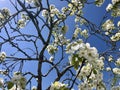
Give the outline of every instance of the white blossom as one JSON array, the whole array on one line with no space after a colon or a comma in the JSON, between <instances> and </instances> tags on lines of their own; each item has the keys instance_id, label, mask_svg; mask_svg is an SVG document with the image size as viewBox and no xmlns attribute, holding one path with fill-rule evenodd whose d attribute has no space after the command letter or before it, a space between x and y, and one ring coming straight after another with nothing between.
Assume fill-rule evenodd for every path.
<instances>
[{"instance_id":1,"label":"white blossom","mask_svg":"<svg viewBox=\"0 0 120 90\"><path fill-rule=\"evenodd\" d=\"M63 90L67 89L67 86L69 85L65 84L64 84L58 81L57 81L53 83L52 82L50 89L51 90L61 90L62 87Z\"/></svg>"},{"instance_id":2,"label":"white blossom","mask_svg":"<svg viewBox=\"0 0 120 90\"><path fill-rule=\"evenodd\" d=\"M106 7L106 11L108 11L112 10L113 6L112 4L108 4L107 9Z\"/></svg>"},{"instance_id":3,"label":"white blossom","mask_svg":"<svg viewBox=\"0 0 120 90\"><path fill-rule=\"evenodd\" d=\"M82 67L81 72L79 75L79 78L88 76L90 74L92 67L92 65L88 64L87 65Z\"/></svg>"},{"instance_id":4,"label":"white blossom","mask_svg":"<svg viewBox=\"0 0 120 90\"><path fill-rule=\"evenodd\" d=\"M120 40L120 32L117 32L116 34L111 37L112 42L113 41L117 41Z\"/></svg>"},{"instance_id":5,"label":"white blossom","mask_svg":"<svg viewBox=\"0 0 120 90\"><path fill-rule=\"evenodd\" d=\"M88 37L88 32L85 28L81 33L82 36L86 38Z\"/></svg>"},{"instance_id":6,"label":"white blossom","mask_svg":"<svg viewBox=\"0 0 120 90\"><path fill-rule=\"evenodd\" d=\"M82 29L77 27L74 32L73 37L76 38L81 31L81 30Z\"/></svg>"},{"instance_id":7,"label":"white blossom","mask_svg":"<svg viewBox=\"0 0 120 90\"><path fill-rule=\"evenodd\" d=\"M47 48L49 54L53 54L58 50L57 47L56 47L53 45L48 45Z\"/></svg>"},{"instance_id":8,"label":"white blossom","mask_svg":"<svg viewBox=\"0 0 120 90\"><path fill-rule=\"evenodd\" d=\"M15 84L17 84L19 88L24 89L25 89L27 81L25 77L19 72L14 72L13 78L10 80Z\"/></svg>"},{"instance_id":9,"label":"white blossom","mask_svg":"<svg viewBox=\"0 0 120 90\"><path fill-rule=\"evenodd\" d=\"M120 69L118 68L113 68L113 73L116 74L120 74Z\"/></svg>"},{"instance_id":10,"label":"white blossom","mask_svg":"<svg viewBox=\"0 0 120 90\"><path fill-rule=\"evenodd\" d=\"M120 58L118 58L116 62L117 65L120 66Z\"/></svg>"},{"instance_id":11,"label":"white blossom","mask_svg":"<svg viewBox=\"0 0 120 90\"><path fill-rule=\"evenodd\" d=\"M117 4L115 3L120 2L120 0L112 0L112 4Z\"/></svg>"},{"instance_id":12,"label":"white blossom","mask_svg":"<svg viewBox=\"0 0 120 90\"><path fill-rule=\"evenodd\" d=\"M107 31L110 31L114 29L115 28L114 25L113 21L109 19L107 20L106 20L104 24L102 26L103 29Z\"/></svg>"},{"instance_id":13,"label":"white blossom","mask_svg":"<svg viewBox=\"0 0 120 90\"><path fill-rule=\"evenodd\" d=\"M53 62L54 58L52 55L49 59L50 62Z\"/></svg>"},{"instance_id":14,"label":"white blossom","mask_svg":"<svg viewBox=\"0 0 120 90\"><path fill-rule=\"evenodd\" d=\"M37 90L37 88L38 87L34 86L33 85L32 90Z\"/></svg>"},{"instance_id":15,"label":"white blossom","mask_svg":"<svg viewBox=\"0 0 120 90\"><path fill-rule=\"evenodd\" d=\"M4 61L6 57L6 53L5 52L1 52L0 55L0 62L3 62Z\"/></svg>"},{"instance_id":16,"label":"white blossom","mask_svg":"<svg viewBox=\"0 0 120 90\"><path fill-rule=\"evenodd\" d=\"M47 18L49 14L47 10L43 10L42 12L42 16L46 18Z\"/></svg>"},{"instance_id":17,"label":"white blossom","mask_svg":"<svg viewBox=\"0 0 120 90\"><path fill-rule=\"evenodd\" d=\"M8 19L10 16L10 10L7 8L2 8L2 12L1 10L3 17L4 15L4 19Z\"/></svg>"},{"instance_id":18,"label":"white blossom","mask_svg":"<svg viewBox=\"0 0 120 90\"><path fill-rule=\"evenodd\" d=\"M3 78L0 78L0 87L1 89L4 85L4 81Z\"/></svg>"},{"instance_id":19,"label":"white blossom","mask_svg":"<svg viewBox=\"0 0 120 90\"><path fill-rule=\"evenodd\" d=\"M95 0L96 4L95 2L96 6L100 7L104 2L106 0Z\"/></svg>"},{"instance_id":20,"label":"white blossom","mask_svg":"<svg viewBox=\"0 0 120 90\"><path fill-rule=\"evenodd\" d=\"M108 61L111 61L109 62L113 61L113 56L111 54L108 58Z\"/></svg>"},{"instance_id":21,"label":"white blossom","mask_svg":"<svg viewBox=\"0 0 120 90\"><path fill-rule=\"evenodd\" d=\"M117 26L120 27L120 21L118 21Z\"/></svg>"},{"instance_id":22,"label":"white blossom","mask_svg":"<svg viewBox=\"0 0 120 90\"><path fill-rule=\"evenodd\" d=\"M111 68L110 67L106 67L107 72L108 71L111 71Z\"/></svg>"},{"instance_id":23,"label":"white blossom","mask_svg":"<svg viewBox=\"0 0 120 90\"><path fill-rule=\"evenodd\" d=\"M27 1L25 2L29 4L33 2L33 0L24 0Z\"/></svg>"},{"instance_id":24,"label":"white blossom","mask_svg":"<svg viewBox=\"0 0 120 90\"><path fill-rule=\"evenodd\" d=\"M20 28L24 28L26 24L26 21L24 19L20 19L17 23L17 26Z\"/></svg>"},{"instance_id":25,"label":"white blossom","mask_svg":"<svg viewBox=\"0 0 120 90\"><path fill-rule=\"evenodd\" d=\"M114 86L110 89L113 90L120 90L120 86Z\"/></svg>"}]
</instances>

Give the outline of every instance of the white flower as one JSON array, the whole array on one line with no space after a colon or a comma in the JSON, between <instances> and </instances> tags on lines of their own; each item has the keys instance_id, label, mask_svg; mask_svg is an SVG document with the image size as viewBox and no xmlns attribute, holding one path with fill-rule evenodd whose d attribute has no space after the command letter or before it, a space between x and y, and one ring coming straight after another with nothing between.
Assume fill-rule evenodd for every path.
<instances>
[{"instance_id":1,"label":"white flower","mask_svg":"<svg viewBox=\"0 0 120 90\"><path fill-rule=\"evenodd\" d=\"M107 72L108 71L111 71L111 68L110 67L106 67Z\"/></svg>"},{"instance_id":2,"label":"white flower","mask_svg":"<svg viewBox=\"0 0 120 90\"><path fill-rule=\"evenodd\" d=\"M23 13L21 13L21 18L25 20L29 20L30 19L28 15Z\"/></svg>"},{"instance_id":3,"label":"white flower","mask_svg":"<svg viewBox=\"0 0 120 90\"><path fill-rule=\"evenodd\" d=\"M4 15L3 17L2 13L0 13L0 19L4 19Z\"/></svg>"},{"instance_id":4,"label":"white flower","mask_svg":"<svg viewBox=\"0 0 120 90\"><path fill-rule=\"evenodd\" d=\"M113 30L115 28L114 25L113 21L109 19L107 20L106 21L102 26L103 29L109 31Z\"/></svg>"},{"instance_id":5,"label":"white flower","mask_svg":"<svg viewBox=\"0 0 120 90\"><path fill-rule=\"evenodd\" d=\"M47 10L43 10L42 12L42 16L46 18L47 18L49 14Z\"/></svg>"},{"instance_id":6,"label":"white flower","mask_svg":"<svg viewBox=\"0 0 120 90\"><path fill-rule=\"evenodd\" d=\"M116 62L117 65L120 66L120 58L118 58Z\"/></svg>"},{"instance_id":7,"label":"white flower","mask_svg":"<svg viewBox=\"0 0 120 90\"><path fill-rule=\"evenodd\" d=\"M96 65L98 69L102 70L104 68L104 64L103 60L96 60Z\"/></svg>"},{"instance_id":8,"label":"white flower","mask_svg":"<svg viewBox=\"0 0 120 90\"><path fill-rule=\"evenodd\" d=\"M2 14L6 20L7 19L10 17L10 10L7 8L3 8L2 10Z\"/></svg>"},{"instance_id":9,"label":"white flower","mask_svg":"<svg viewBox=\"0 0 120 90\"><path fill-rule=\"evenodd\" d=\"M53 83L52 84L50 88L50 90L61 90L61 88L64 90L65 89L66 90L68 85L66 84L64 84L58 81L57 81Z\"/></svg>"},{"instance_id":10,"label":"white flower","mask_svg":"<svg viewBox=\"0 0 120 90\"><path fill-rule=\"evenodd\" d=\"M79 77L84 77L89 75L91 71L92 67L92 65L88 63L87 65L82 67L81 72L79 75Z\"/></svg>"},{"instance_id":11,"label":"white flower","mask_svg":"<svg viewBox=\"0 0 120 90\"><path fill-rule=\"evenodd\" d=\"M118 68L113 68L113 73L116 74L120 74L120 69Z\"/></svg>"},{"instance_id":12,"label":"white flower","mask_svg":"<svg viewBox=\"0 0 120 90\"><path fill-rule=\"evenodd\" d=\"M19 90L24 89L25 89L27 81L25 77L19 72L14 72L13 78L11 80L13 83L18 85L18 88L22 88Z\"/></svg>"},{"instance_id":13,"label":"white flower","mask_svg":"<svg viewBox=\"0 0 120 90\"><path fill-rule=\"evenodd\" d=\"M104 2L106 0L94 0L96 1L95 5L96 3L96 6L100 7Z\"/></svg>"},{"instance_id":14,"label":"white flower","mask_svg":"<svg viewBox=\"0 0 120 90\"><path fill-rule=\"evenodd\" d=\"M68 8L64 7L61 9L62 13L66 13L68 10Z\"/></svg>"},{"instance_id":15,"label":"white flower","mask_svg":"<svg viewBox=\"0 0 120 90\"><path fill-rule=\"evenodd\" d=\"M74 32L73 37L76 38L81 31L81 30L82 29L77 27Z\"/></svg>"},{"instance_id":16,"label":"white flower","mask_svg":"<svg viewBox=\"0 0 120 90\"><path fill-rule=\"evenodd\" d=\"M113 61L113 56L111 54L108 58L108 61L111 61L109 62Z\"/></svg>"},{"instance_id":17,"label":"white flower","mask_svg":"<svg viewBox=\"0 0 120 90\"><path fill-rule=\"evenodd\" d=\"M29 4L33 2L33 0L24 0L27 1L25 2Z\"/></svg>"},{"instance_id":18,"label":"white flower","mask_svg":"<svg viewBox=\"0 0 120 90\"><path fill-rule=\"evenodd\" d=\"M53 54L59 49L53 45L48 45L47 48L49 54Z\"/></svg>"},{"instance_id":19,"label":"white flower","mask_svg":"<svg viewBox=\"0 0 120 90\"><path fill-rule=\"evenodd\" d=\"M58 16L58 18L63 20L66 19L66 15L64 13L60 13L56 15Z\"/></svg>"},{"instance_id":20,"label":"white flower","mask_svg":"<svg viewBox=\"0 0 120 90\"><path fill-rule=\"evenodd\" d=\"M113 5L112 4L108 4L107 9L106 7L106 11L110 11L113 7Z\"/></svg>"},{"instance_id":21,"label":"white flower","mask_svg":"<svg viewBox=\"0 0 120 90\"><path fill-rule=\"evenodd\" d=\"M76 16L75 21L75 22L79 22L80 21L80 17Z\"/></svg>"},{"instance_id":22,"label":"white flower","mask_svg":"<svg viewBox=\"0 0 120 90\"><path fill-rule=\"evenodd\" d=\"M113 41L117 41L120 40L120 32L117 32L116 34L111 37L112 42Z\"/></svg>"},{"instance_id":23,"label":"white flower","mask_svg":"<svg viewBox=\"0 0 120 90\"><path fill-rule=\"evenodd\" d=\"M85 28L81 33L82 36L86 38L88 37L88 32Z\"/></svg>"},{"instance_id":24,"label":"white flower","mask_svg":"<svg viewBox=\"0 0 120 90\"><path fill-rule=\"evenodd\" d=\"M20 19L17 23L18 27L20 28L24 28L26 24L25 20L24 19Z\"/></svg>"},{"instance_id":25,"label":"white flower","mask_svg":"<svg viewBox=\"0 0 120 90\"><path fill-rule=\"evenodd\" d=\"M17 85L17 88L15 84L11 89L8 90L25 90L23 89L22 88L18 86Z\"/></svg>"},{"instance_id":26,"label":"white flower","mask_svg":"<svg viewBox=\"0 0 120 90\"><path fill-rule=\"evenodd\" d=\"M111 90L120 90L120 86L113 86Z\"/></svg>"},{"instance_id":27,"label":"white flower","mask_svg":"<svg viewBox=\"0 0 120 90\"><path fill-rule=\"evenodd\" d=\"M115 36L113 34L113 36L109 38L113 41L117 41Z\"/></svg>"},{"instance_id":28,"label":"white flower","mask_svg":"<svg viewBox=\"0 0 120 90\"><path fill-rule=\"evenodd\" d=\"M109 32L105 32L105 35L109 35L110 33Z\"/></svg>"},{"instance_id":29,"label":"white flower","mask_svg":"<svg viewBox=\"0 0 120 90\"><path fill-rule=\"evenodd\" d=\"M0 87L1 89L4 85L4 81L3 78L0 78Z\"/></svg>"},{"instance_id":30,"label":"white flower","mask_svg":"<svg viewBox=\"0 0 120 90\"><path fill-rule=\"evenodd\" d=\"M120 21L118 21L117 26L120 27Z\"/></svg>"},{"instance_id":31,"label":"white flower","mask_svg":"<svg viewBox=\"0 0 120 90\"><path fill-rule=\"evenodd\" d=\"M53 62L54 58L52 55L49 59L50 62Z\"/></svg>"},{"instance_id":32,"label":"white flower","mask_svg":"<svg viewBox=\"0 0 120 90\"><path fill-rule=\"evenodd\" d=\"M38 87L34 86L33 85L32 90L37 90L37 88Z\"/></svg>"},{"instance_id":33,"label":"white flower","mask_svg":"<svg viewBox=\"0 0 120 90\"><path fill-rule=\"evenodd\" d=\"M120 2L120 0L112 0L112 3L115 4L118 2Z\"/></svg>"},{"instance_id":34,"label":"white flower","mask_svg":"<svg viewBox=\"0 0 120 90\"><path fill-rule=\"evenodd\" d=\"M106 57L101 56L100 59L101 60L103 60L104 62L105 58Z\"/></svg>"},{"instance_id":35,"label":"white flower","mask_svg":"<svg viewBox=\"0 0 120 90\"><path fill-rule=\"evenodd\" d=\"M0 60L1 62L5 60L4 59L6 58L6 53L5 52L1 52L0 55Z\"/></svg>"}]
</instances>

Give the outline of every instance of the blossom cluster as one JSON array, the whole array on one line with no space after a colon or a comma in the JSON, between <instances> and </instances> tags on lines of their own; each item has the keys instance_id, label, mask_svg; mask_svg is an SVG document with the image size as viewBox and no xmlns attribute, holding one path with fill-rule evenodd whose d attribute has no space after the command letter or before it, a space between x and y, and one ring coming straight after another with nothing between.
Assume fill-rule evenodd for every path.
<instances>
[{"instance_id":1,"label":"blossom cluster","mask_svg":"<svg viewBox=\"0 0 120 90\"><path fill-rule=\"evenodd\" d=\"M113 90L120 90L120 86L114 86L110 89Z\"/></svg>"},{"instance_id":2,"label":"blossom cluster","mask_svg":"<svg viewBox=\"0 0 120 90\"><path fill-rule=\"evenodd\" d=\"M56 19L62 20L66 19L66 16L69 15L76 15L74 14L81 15L82 13L82 9L84 5L84 2L86 1L76 0L71 0L71 2L69 2L68 6L64 7L60 10L55 7L55 5L51 4L49 8L49 10L45 9L42 11L42 16L46 18L52 17L53 19L58 18Z\"/></svg>"},{"instance_id":3,"label":"blossom cluster","mask_svg":"<svg viewBox=\"0 0 120 90\"><path fill-rule=\"evenodd\" d=\"M81 28L77 27L76 28L73 34L74 39L75 38L77 38L79 34L84 37L87 38L89 36L88 31L89 30L84 29L83 31Z\"/></svg>"},{"instance_id":4,"label":"blossom cluster","mask_svg":"<svg viewBox=\"0 0 120 90\"><path fill-rule=\"evenodd\" d=\"M6 20L7 19L10 17L10 10L8 8L4 8L0 10L1 11L0 14L0 28L2 25Z\"/></svg>"},{"instance_id":5,"label":"blossom cluster","mask_svg":"<svg viewBox=\"0 0 120 90\"><path fill-rule=\"evenodd\" d=\"M33 0L25 0L27 4L28 2L29 4L33 2Z\"/></svg>"},{"instance_id":6,"label":"blossom cluster","mask_svg":"<svg viewBox=\"0 0 120 90\"><path fill-rule=\"evenodd\" d=\"M112 74L120 75L120 67L119 69L120 63L120 58L115 59L115 57L114 59L112 55L111 54L108 58L109 63L114 62L115 67L110 67L112 66L108 67L110 66L106 67L106 71L112 71L114 73Z\"/></svg>"},{"instance_id":7,"label":"blossom cluster","mask_svg":"<svg viewBox=\"0 0 120 90\"><path fill-rule=\"evenodd\" d=\"M67 86L69 85L65 84L64 84L60 82L57 81L53 83L52 84L50 88L50 90L68 90Z\"/></svg>"},{"instance_id":8,"label":"blossom cluster","mask_svg":"<svg viewBox=\"0 0 120 90\"><path fill-rule=\"evenodd\" d=\"M54 6L56 5L51 4L49 8L50 11L49 11L45 9L42 11L42 16L49 19L47 20L50 20L50 17L54 19L55 17L60 19L61 20L62 19L63 21L66 17L66 14L62 13L64 12L59 12L61 11Z\"/></svg>"},{"instance_id":9,"label":"blossom cluster","mask_svg":"<svg viewBox=\"0 0 120 90\"><path fill-rule=\"evenodd\" d=\"M117 75L120 75L120 67L119 69L120 63L120 58L116 58L118 59L114 60L115 62L114 62L116 66L117 67L112 68L113 73ZM111 68L110 69L111 71ZM112 60L112 61L113 61L113 60Z\"/></svg>"},{"instance_id":10,"label":"blossom cluster","mask_svg":"<svg viewBox=\"0 0 120 90\"><path fill-rule=\"evenodd\" d=\"M99 7L103 4L105 0L95 0L95 5Z\"/></svg>"},{"instance_id":11,"label":"blossom cluster","mask_svg":"<svg viewBox=\"0 0 120 90\"><path fill-rule=\"evenodd\" d=\"M70 15L74 15L75 13L79 15L83 13L81 13L82 11L82 9L84 5L84 2L86 1L82 0L84 1L78 0L71 0L71 3L68 4L68 8L70 12Z\"/></svg>"},{"instance_id":12,"label":"blossom cluster","mask_svg":"<svg viewBox=\"0 0 120 90\"><path fill-rule=\"evenodd\" d=\"M54 38L54 42L53 42L55 46L61 45L59 46L63 45L65 45L69 42L69 38L68 40L64 35L65 34L55 32L53 31Z\"/></svg>"},{"instance_id":13,"label":"blossom cluster","mask_svg":"<svg viewBox=\"0 0 120 90\"><path fill-rule=\"evenodd\" d=\"M112 3L109 3L107 7L106 6L106 11L112 11L112 16L113 16L115 17L120 16L120 7L119 9L120 0L112 0Z\"/></svg>"},{"instance_id":14,"label":"blossom cluster","mask_svg":"<svg viewBox=\"0 0 120 90\"><path fill-rule=\"evenodd\" d=\"M2 9L0 15L1 13L1 17L5 18L3 19L8 19L10 16L10 12L8 8L4 8Z\"/></svg>"},{"instance_id":15,"label":"blossom cluster","mask_svg":"<svg viewBox=\"0 0 120 90\"><path fill-rule=\"evenodd\" d=\"M6 70L0 70L0 74L3 75L9 74L8 73L8 71Z\"/></svg>"},{"instance_id":16,"label":"blossom cluster","mask_svg":"<svg viewBox=\"0 0 120 90\"><path fill-rule=\"evenodd\" d=\"M101 73L97 73L96 75L93 73L91 73L91 77L90 75L89 79L84 80L84 82L83 82L78 86L79 90L105 90L104 83L102 83L103 75Z\"/></svg>"},{"instance_id":17,"label":"blossom cluster","mask_svg":"<svg viewBox=\"0 0 120 90\"><path fill-rule=\"evenodd\" d=\"M113 73L115 74L119 74L120 76L120 68L115 67L114 69L113 67Z\"/></svg>"},{"instance_id":18,"label":"blossom cluster","mask_svg":"<svg viewBox=\"0 0 120 90\"><path fill-rule=\"evenodd\" d=\"M18 20L17 25L19 28L24 28L26 26L26 22L30 19L29 16L23 13L21 15L21 19Z\"/></svg>"},{"instance_id":19,"label":"blossom cluster","mask_svg":"<svg viewBox=\"0 0 120 90\"><path fill-rule=\"evenodd\" d=\"M112 42L113 41L117 41L120 40L120 32L117 33L111 37Z\"/></svg>"},{"instance_id":20,"label":"blossom cluster","mask_svg":"<svg viewBox=\"0 0 120 90\"><path fill-rule=\"evenodd\" d=\"M13 90L17 88L17 89L21 90L25 90L26 85L27 81L25 77L19 72L14 72L14 74L11 80L11 81L8 82L8 88L11 90ZM11 88L11 86L12 86L12 87Z\"/></svg>"},{"instance_id":21,"label":"blossom cluster","mask_svg":"<svg viewBox=\"0 0 120 90\"><path fill-rule=\"evenodd\" d=\"M118 21L117 26L116 28L115 25L112 20L109 19L107 20L102 24L102 28L105 32L106 35L110 35L110 39L113 41L119 41L120 39L120 33L119 29L120 25L120 21Z\"/></svg>"},{"instance_id":22,"label":"blossom cluster","mask_svg":"<svg viewBox=\"0 0 120 90\"><path fill-rule=\"evenodd\" d=\"M71 66L72 64L73 66L77 72L77 74L79 70L79 66L81 66L81 68L80 72L78 76L78 79L85 81L79 86L80 90L82 89L80 88L84 89L84 88L87 90L87 88L90 88L95 89L99 87L97 85L99 84L101 89L101 86L103 89L103 82L102 84L103 76L101 72L102 69L103 71L104 65L104 61L103 63L104 57L100 57L99 59L99 55L96 48L95 47L91 47L89 43L85 43L80 39L78 40L77 40L73 42L68 44L66 48L66 53L69 53L70 54L69 58ZM90 87L87 87L85 88L86 84Z\"/></svg>"},{"instance_id":23,"label":"blossom cluster","mask_svg":"<svg viewBox=\"0 0 120 90\"><path fill-rule=\"evenodd\" d=\"M26 3L30 4L34 4L35 7L40 7L40 5L39 0L25 0L26 2Z\"/></svg>"},{"instance_id":24,"label":"blossom cluster","mask_svg":"<svg viewBox=\"0 0 120 90\"><path fill-rule=\"evenodd\" d=\"M0 55L0 62L3 62L4 61L6 57L6 53L5 52L1 52Z\"/></svg>"},{"instance_id":25,"label":"blossom cluster","mask_svg":"<svg viewBox=\"0 0 120 90\"><path fill-rule=\"evenodd\" d=\"M70 53L71 54L70 59L70 63L73 57L74 58L76 59L76 62L78 57L80 58L83 57L86 59L88 59L86 60L90 63L93 63L94 59L95 61L100 58L97 57L99 56L96 48L94 47L90 47L90 44L88 43L84 44L86 43L83 43L82 39L80 39L78 40L68 44L66 47L66 53Z\"/></svg>"},{"instance_id":26,"label":"blossom cluster","mask_svg":"<svg viewBox=\"0 0 120 90\"><path fill-rule=\"evenodd\" d=\"M48 45L47 48L47 50L49 54L53 54L58 50L56 46L52 45Z\"/></svg>"},{"instance_id":27,"label":"blossom cluster","mask_svg":"<svg viewBox=\"0 0 120 90\"><path fill-rule=\"evenodd\" d=\"M105 24L104 22L102 26L103 30L107 30L105 31L111 32L111 30L115 29L115 28L114 24L112 20L109 19L105 21Z\"/></svg>"},{"instance_id":28,"label":"blossom cluster","mask_svg":"<svg viewBox=\"0 0 120 90\"><path fill-rule=\"evenodd\" d=\"M116 61L116 65L120 66L120 59L119 57Z\"/></svg>"}]
</instances>

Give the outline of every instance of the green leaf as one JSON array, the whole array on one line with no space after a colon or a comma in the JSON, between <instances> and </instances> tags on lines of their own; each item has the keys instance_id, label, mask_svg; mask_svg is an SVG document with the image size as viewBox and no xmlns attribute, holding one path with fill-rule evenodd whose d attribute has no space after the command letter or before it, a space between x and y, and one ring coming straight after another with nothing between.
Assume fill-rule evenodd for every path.
<instances>
[{"instance_id":1,"label":"green leaf","mask_svg":"<svg viewBox=\"0 0 120 90\"><path fill-rule=\"evenodd\" d=\"M74 65L75 70L77 70L79 66L79 62L77 60L76 63Z\"/></svg>"},{"instance_id":2,"label":"green leaf","mask_svg":"<svg viewBox=\"0 0 120 90\"><path fill-rule=\"evenodd\" d=\"M10 81L8 82L7 83L7 88L10 89L14 86L14 83Z\"/></svg>"},{"instance_id":3,"label":"green leaf","mask_svg":"<svg viewBox=\"0 0 120 90\"><path fill-rule=\"evenodd\" d=\"M93 72L95 74L97 74L97 70L94 69Z\"/></svg>"}]
</instances>

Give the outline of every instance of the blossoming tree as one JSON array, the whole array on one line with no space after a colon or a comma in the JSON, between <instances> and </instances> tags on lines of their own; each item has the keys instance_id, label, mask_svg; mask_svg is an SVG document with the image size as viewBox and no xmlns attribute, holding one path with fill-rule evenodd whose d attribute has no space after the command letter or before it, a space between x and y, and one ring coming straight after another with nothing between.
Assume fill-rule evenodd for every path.
<instances>
[{"instance_id":1,"label":"blossoming tree","mask_svg":"<svg viewBox=\"0 0 120 90\"><path fill-rule=\"evenodd\" d=\"M3 90L48 90L72 90L76 89L81 90L104 90L109 89L116 90L120 90L119 82L120 74L120 50L119 52L120 44L120 23L119 19L120 13L120 0L57 0L54 4L54 0L5 0L10 3L10 8L0 8L0 51L1 49L0 58L0 68L1 68L0 72L1 76L0 81L0 88ZM97 8L101 8L104 3L108 3L105 9L105 13L101 19L102 22L94 23L85 17L84 11L87 6L92 5ZM97 40L101 40L101 44L105 45L101 51L96 46L92 45L90 40L94 41ZM51 72L53 76L50 79ZM69 22L73 22L72 26ZM61 4L60 7L56 5ZM44 68L47 67L47 69ZM107 76L107 78L104 77Z\"/></svg>"}]
</instances>

